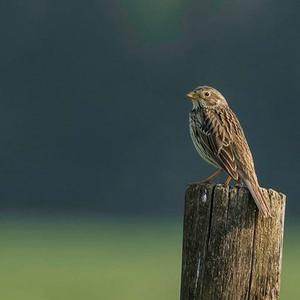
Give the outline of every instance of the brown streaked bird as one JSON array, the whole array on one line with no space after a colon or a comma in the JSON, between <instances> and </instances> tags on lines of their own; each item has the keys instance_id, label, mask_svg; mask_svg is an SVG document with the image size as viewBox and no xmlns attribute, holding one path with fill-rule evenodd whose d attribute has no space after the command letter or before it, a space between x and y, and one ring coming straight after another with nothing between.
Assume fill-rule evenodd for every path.
<instances>
[{"instance_id":1,"label":"brown streaked bird","mask_svg":"<svg viewBox=\"0 0 300 300\"><path fill-rule=\"evenodd\" d=\"M271 216L271 212L268 198L263 193L259 185L255 169L252 155L242 128L236 116L230 108L224 96L217 90L208 86L201 86L186 95L191 99L193 106L189 119L190 123L190 133L195 147L200 156L219 170L216 171L203 182L210 182L218 176L223 170L229 175L225 182L226 187L232 179L238 182L244 183L248 188L257 206L265 218Z\"/></svg>"}]
</instances>

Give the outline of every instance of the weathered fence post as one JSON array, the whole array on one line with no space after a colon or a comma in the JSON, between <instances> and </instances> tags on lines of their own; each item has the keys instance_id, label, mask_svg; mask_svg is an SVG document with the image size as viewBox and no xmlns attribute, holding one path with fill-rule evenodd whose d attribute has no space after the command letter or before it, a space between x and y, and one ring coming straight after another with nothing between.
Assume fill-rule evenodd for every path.
<instances>
[{"instance_id":1,"label":"weathered fence post","mask_svg":"<svg viewBox=\"0 0 300 300\"><path fill-rule=\"evenodd\" d=\"M186 192L184 226L181 292L181 300L253 300L279 300L280 279L282 255L285 203L285 196L272 190L264 190L269 196L272 208L273 218L264 219L258 212L252 199L247 189L238 187L230 188L225 188L221 185L190 185Z\"/></svg>"}]
</instances>

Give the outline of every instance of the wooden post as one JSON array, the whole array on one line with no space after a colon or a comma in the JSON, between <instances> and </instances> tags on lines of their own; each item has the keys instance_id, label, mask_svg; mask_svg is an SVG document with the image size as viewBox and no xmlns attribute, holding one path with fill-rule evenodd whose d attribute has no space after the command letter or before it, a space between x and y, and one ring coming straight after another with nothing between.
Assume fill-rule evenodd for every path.
<instances>
[{"instance_id":1,"label":"wooden post","mask_svg":"<svg viewBox=\"0 0 300 300\"><path fill-rule=\"evenodd\" d=\"M225 188L221 185L199 185L193 184L186 190L185 207L181 288L181 300L253 300L279 300L279 294L283 239L285 203L285 195L271 190L262 190L269 195L273 217L265 219L259 214L252 198L247 189L238 187L230 188Z\"/></svg>"}]
</instances>

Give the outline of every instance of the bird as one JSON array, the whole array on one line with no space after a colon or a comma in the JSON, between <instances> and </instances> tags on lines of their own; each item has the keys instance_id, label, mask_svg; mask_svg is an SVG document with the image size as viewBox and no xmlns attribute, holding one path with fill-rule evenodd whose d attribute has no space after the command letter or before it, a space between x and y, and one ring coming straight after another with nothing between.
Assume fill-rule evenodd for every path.
<instances>
[{"instance_id":1,"label":"bird","mask_svg":"<svg viewBox=\"0 0 300 300\"><path fill-rule=\"evenodd\" d=\"M245 184L249 190L259 210L264 217L271 217L271 212L269 199L263 193L258 181L256 173L252 154L240 122L229 106L224 96L216 89L210 86L199 86L186 95L192 102L192 109L189 115L189 126L191 138L198 153L205 161L214 166L217 170L205 180L201 182L210 183L224 171L229 174L223 186L227 187L232 179L241 184Z\"/></svg>"}]
</instances>

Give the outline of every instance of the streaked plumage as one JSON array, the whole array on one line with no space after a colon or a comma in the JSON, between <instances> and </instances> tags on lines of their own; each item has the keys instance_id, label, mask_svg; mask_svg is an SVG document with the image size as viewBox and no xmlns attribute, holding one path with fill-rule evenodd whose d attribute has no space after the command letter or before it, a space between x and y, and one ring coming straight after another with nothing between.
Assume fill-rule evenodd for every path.
<instances>
[{"instance_id":1,"label":"streaked plumage","mask_svg":"<svg viewBox=\"0 0 300 300\"><path fill-rule=\"evenodd\" d=\"M196 149L202 158L217 168L222 169L233 179L237 181L242 181L247 186L255 201L260 211L266 216L270 216L269 200L264 196L258 183L253 160L251 152L242 128L236 116L229 107L226 100L220 92L213 88L208 86L197 87L193 92L188 94L193 103L193 108L190 114L190 134Z\"/></svg>"}]
</instances>

